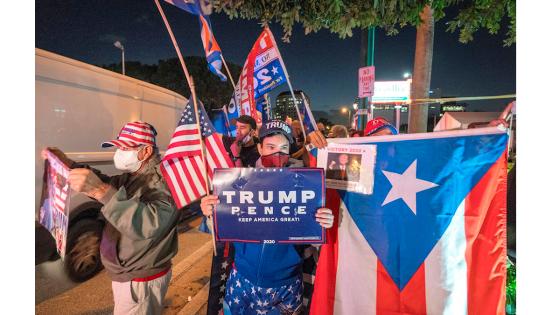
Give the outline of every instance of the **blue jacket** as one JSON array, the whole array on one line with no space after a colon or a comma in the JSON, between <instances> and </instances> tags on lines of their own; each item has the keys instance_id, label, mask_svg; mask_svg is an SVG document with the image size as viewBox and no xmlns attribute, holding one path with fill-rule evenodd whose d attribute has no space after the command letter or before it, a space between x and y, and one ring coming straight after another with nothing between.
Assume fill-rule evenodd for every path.
<instances>
[{"instance_id":1,"label":"blue jacket","mask_svg":"<svg viewBox=\"0 0 560 315\"><path fill-rule=\"evenodd\" d=\"M296 277L301 277L305 245L281 244L263 244L241 243L234 242L235 254L235 267L241 275L251 281L254 285L267 288L283 286L293 282Z\"/></svg>"},{"instance_id":2,"label":"blue jacket","mask_svg":"<svg viewBox=\"0 0 560 315\"><path fill-rule=\"evenodd\" d=\"M241 275L248 279L256 286L269 288L272 287L278 287L289 284L297 277L301 277L304 258L304 249L309 245L277 244L264 244L238 243L234 242L235 254L235 267ZM302 161L291 159L288 167L303 167ZM260 158L256 163L257 168L262 167Z\"/></svg>"}]
</instances>

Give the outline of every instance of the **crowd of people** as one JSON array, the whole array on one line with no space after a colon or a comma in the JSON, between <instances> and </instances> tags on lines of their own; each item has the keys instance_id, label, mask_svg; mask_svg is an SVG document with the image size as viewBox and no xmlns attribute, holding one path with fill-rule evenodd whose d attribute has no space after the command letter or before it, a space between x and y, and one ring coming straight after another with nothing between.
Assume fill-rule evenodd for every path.
<instances>
[{"instance_id":1,"label":"crowd of people","mask_svg":"<svg viewBox=\"0 0 560 315\"><path fill-rule=\"evenodd\" d=\"M111 280L114 300L114 314L160 314L163 309L163 303L171 278L171 261L178 251L177 224L179 215L159 167L161 161L156 139L157 132L150 123L136 121L125 124L117 138L103 143L104 148L115 147L114 164L123 174L115 176L108 176L88 165L76 163L57 148L45 148L41 154L45 160L49 150L71 169L68 181L73 190L84 194L103 204L100 218L105 223L100 246L100 251L102 262ZM228 278L224 307L234 314L254 314L257 310L269 314L301 314L303 307L303 276L302 267L305 249L311 245L235 243L235 265ZM306 138L301 123L295 119L291 124L277 120L268 121L258 128L256 120L249 116L241 116L235 121L236 137L222 136L223 144L235 166L260 168L275 167L300 167L309 166ZM377 118L368 122L363 135L370 136L397 134L396 129L385 119ZM334 216L330 208L318 208L315 214L317 223L328 230L334 223ZM346 127L339 125L333 126L328 133L324 125L319 122L318 131L328 138L338 138L351 136ZM219 200L217 196L210 194L201 199L200 207L204 216L211 216ZM259 303L263 294L271 296L266 305Z\"/></svg>"}]
</instances>

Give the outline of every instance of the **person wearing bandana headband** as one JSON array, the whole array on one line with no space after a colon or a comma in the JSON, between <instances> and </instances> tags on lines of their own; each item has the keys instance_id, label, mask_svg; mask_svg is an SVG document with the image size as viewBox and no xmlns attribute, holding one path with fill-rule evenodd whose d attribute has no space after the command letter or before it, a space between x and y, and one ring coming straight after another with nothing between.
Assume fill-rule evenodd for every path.
<instances>
[{"instance_id":1,"label":"person wearing bandana headband","mask_svg":"<svg viewBox=\"0 0 560 315\"><path fill-rule=\"evenodd\" d=\"M234 267L229 275L224 302L224 314L255 314L259 313L274 314L303 314L303 272L304 252L310 245L234 243L235 250ZM302 161L289 158L290 144L294 141L290 126L280 120L273 120L264 123L259 131L260 142L258 148L261 157L256 163L256 168L277 167L303 167ZM319 208L316 214L316 221L326 229L333 227L334 217L331 210L327 208ZM219 201L218 196L210 195L201 199L201 208L205 216L211 216L214 208ZM274 292L274 297L264 306L261 295L265 292Z\"/></svg>"}]
</instances>

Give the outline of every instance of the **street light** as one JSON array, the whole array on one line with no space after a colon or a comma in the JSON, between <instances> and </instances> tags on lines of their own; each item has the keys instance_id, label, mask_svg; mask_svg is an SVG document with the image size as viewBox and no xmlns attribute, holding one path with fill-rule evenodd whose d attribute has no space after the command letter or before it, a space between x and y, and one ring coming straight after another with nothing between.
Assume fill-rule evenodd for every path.
<instances>
[{"instance_id":1,"label":"street light","mask_svg":"<svg viewBox=\"0 0 560 315\"><path fill-rule=\"evenodd\" d=\"M409 72L405 72L403 75L404 80L405 79L408 79L411 75Z\"/></svg>"},{"instance_id":2,"label":"street light","mask_svg":"<svg viewBox=\"0 0 560 315\"><path fill-rule=\"evenodd\" d=\"M346 107L342 107L341 110L342 113L348 113L348 126L352 125L351 124L351 110L350 110Z\"/></svg>"},{"instance_id":3,"label":"street light","mask_svg":"<svg viewBox=\"0 0 560 315\"><path fill-rule=\"evenodd\" d=\"M120 49L121 50L122 60L122 75L125 75L125 62L124 51L124 47L121 43L120 41L115 41L114 44L115 47Z\"/></svg>"}]
</instances>

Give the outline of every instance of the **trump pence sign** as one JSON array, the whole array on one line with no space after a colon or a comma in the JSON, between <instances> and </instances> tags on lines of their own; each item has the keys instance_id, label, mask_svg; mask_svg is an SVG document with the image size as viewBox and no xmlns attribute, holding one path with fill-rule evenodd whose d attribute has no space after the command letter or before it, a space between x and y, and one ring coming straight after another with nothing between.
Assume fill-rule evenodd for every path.
<instances>
[{"instance_id":1,"label":"trump pence sign","mask_svg":"<svg viewBox=\"0 0 560 315\"><path fill-rule=\"evenodd\" d=\"M214 213L214 228L217 241L229 241L263 243L324 243L325 237L325 231L315 219L316 210L324 206L325 198L325 187L324 170L316 168L232 168L228 169L216 169L213 177L214 194L218 196L220 201Z\"/></svg>"}]
</instances>

